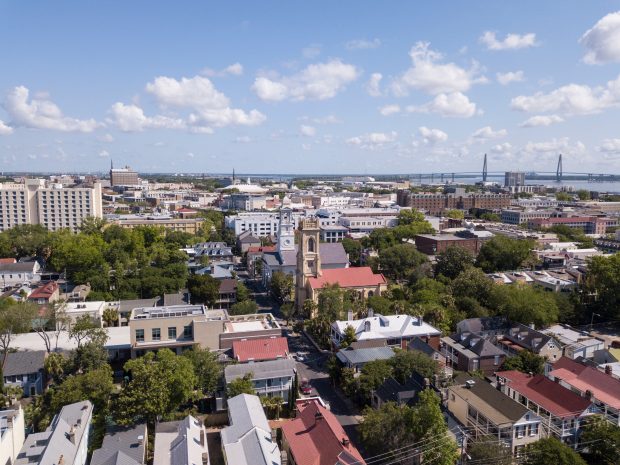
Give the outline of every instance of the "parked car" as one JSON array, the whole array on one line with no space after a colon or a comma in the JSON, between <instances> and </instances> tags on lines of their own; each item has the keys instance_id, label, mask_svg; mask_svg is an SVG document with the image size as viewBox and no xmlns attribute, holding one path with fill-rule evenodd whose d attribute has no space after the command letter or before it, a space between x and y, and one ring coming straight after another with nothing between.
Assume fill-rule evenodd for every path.
<instances>
[{"instance_id":1,"label":"parked car","mask_svg":"<svg viewBox=\"0 0 620 465\"><path fill-rule=\"evenodd\" d=\"M300 389L303 395L310 395L312 392L312 388L308 379L304 378L301 381L300 385Z\"/></svg>"}]
</instances>

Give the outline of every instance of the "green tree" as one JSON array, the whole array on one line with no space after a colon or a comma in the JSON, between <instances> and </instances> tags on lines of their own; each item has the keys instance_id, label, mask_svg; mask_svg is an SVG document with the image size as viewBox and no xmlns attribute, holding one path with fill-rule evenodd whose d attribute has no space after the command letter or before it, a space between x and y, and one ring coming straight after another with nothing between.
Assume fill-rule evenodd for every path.
<instances>
[{"instance_id":1,"label":"green tree","mask_svg":"<svg viewBox=\"0 0 620 465\"><path fill-rule=\"evenodd\" d=\"M350 263L356 266L360 266L361 264L362 243L360 241L349 238L344 238L341 242L349 258Z\"/></svg>"},{"instance_id":2,"label":"green tree","mask_svg":"<svg viewBox=\"0 0 620 465\"><path fill-rule=\"evenodd\" d=\"M515 270L521 267L527 261L531 258L531 251L534 247L533 241L529 240L512 239L506 236L501 235L497 235L484 243L479 252L476 263L481 269L487 273L508 270Z\"/></svg>"},{"instance_id":3,"label":"green tree","mask_svg":"<svg viewBox=\"0 0 620 465\"><path fill-rule=\"evenodd\" d=\"M186 351L182 355L189 359L193 365L194 373L197 379L197 386L205 396L210 396L214 394L217 389L222 372L222 366L218 361L216 353L211 351L207 348L203 349L198 346L194 346L192 350Z\"/></svg>"},{"instance_id":4,"label":"green tree","mask_svg":"<svg viewBox=\"0 0 620 465\"><path fill-rule=\"evenodd\" d=\"M585 282L580 290L580 301L583 322L589 322L593 313L598 313L601 320L615 320L620 319L620 254L615 254L607 257L599 256L593 257L589 260L587 276Z\"/></svg>"},{"instance_id":5,"label":"green tree","mask_svg":"<svg viewBox=\"0 0 620 465\"><path fill-rule=\"evenodd\" d=\"M242 302L250 299L250 293L248 289L243 282L239 281L237 281L236 286L236 298L237 302Z\"/></svg>"},{"instance_id":6,"label":"green tree","mask_svg":"<svg viewBox=\"0 0 620 465\"><path fill-rule=\"evenodd\" d=\"M351 345L352 343L357 341L355 330L352 325L347 325L344 332L344 336L342 340L340 342L340 347L341 349L345 349Z\"/></svg>"},{"instance_id":7,"label":"green tree","mask_svg":"<svg viewBox=\"0 0 620 465\"><path fill-rule=\"evenodd\" d=\"M413 274L416 269L428 261L426 255L418 252L414 245L408 243L395 245L384 249L379 252L379 264L381 271L389 277L395 280L400 280L407 279Z\"/></svg>"},{"instance_id":8,"label":"green tree","mask_svg":"<svg viewBox=\"0 0 620 465\"><path fill-rule=\"evenodd\" d=\"M452 209L448 209L450 210L446 210L443 212L443 216L453 219L458 219L462 220L465 216L463 211L462 210Z\"/></svg>"},{"instance_id":9,"label":"green tree","mask_svg":"<svg viewBox=\"0 0 620 465\"><path fill-rule=\"evenodd\" d=\"M558 465L586 465L586 463L577 452L569 446L563 443L554 437L550 437L541 439L529 445L526 450L525 461L525 465L547 465L551 463Z\"/></svg>"},{"instance_id":10,"label":"green tree","mask_svg":"<svg viewBox=\"0 0 620 465\"><path fill-rule=\"evenodd\" d=\"M32 325L32 321L37 315L38 310L36 305L28 302L15 302L10 299L0 299L0 352L1 356L0 365L0 389L2 380L1 372L4 367L8 353L10 351L12 342L17 334L28 332Z\"/></svg>"},{"instance_id":11,"label":"green tree","mask_svg":"<svg viewBox=\"0 0 620 465\"><path fill-rule=\"evenodd\" d=\"M542 374L544 370L545 358L534 353L528 350L524 350L515 356L506 358L500 369L503 370L516 370L525 373Z\"/></svg>"},{"instance_id":12,"label":"green tree","mask_svg":"<svg viewBox=\"0 0 620 465\"><path fill-rule=\"evenodd\" d=\"M432 376L439 373L439 366L437 362L422 352L416 351L397 350L394 356L389 361L393 369L393 375L399 382L404 384L409 377L415 372L432 380Z\"/></svg>"},{"instance_id":13,"label":"green tree","mask_svg":"<svg viewBox=\"0 0 620 465\"><path fill-rule=\"evenodd\" d=\"M66 331L71 321L64 308L64 301L59 301L48 304L39 310L39 317L32 319L32 329L43 339L48 354L57 349L58 339L61 333Z\"/></svg>"},{"instance_id":14,"label":"green tree","mask_svg":"<svg viewBox=\"0 0 620 465\"><path fill-rule=\"evenodd\" d=\"M94 406L97 411L107 411L108 405L113 389L112 371L109 365L105 364L100 367L85 374L72 375L68 377L58 386L53 390L50 408L51 412L57 412L64 406L73 403L85 400L91 400Z\"/></svg>"},{"instance_id":15,"label":"green tree","mask_svg":"<svg viewBox=\"0 0 620 465\"><path fill-rule=\"evenodd\" d=\"M587 457L589 462L593 464L608 465L616 465L620 463L620 428L610 423L600 416L594 416L588 418L587 422L584 426L580 438L580 442L584 444L590 444L587 448Z\"/></svg>"},{"instance_id":16,"label":"green tree","mask_svg":"<svg viewBox=\"0 0 620 465\"><path fill-rule=\"evenodd\" d=\"M570 201L572 200L572 196L567 192L560 191L562 192L558 192L555 194L556 200L566 202L566 201Z\"/></svg>"},{"instance_id":17,"label":"green tree","mask_svg":"<svg viewBox=\"0 0 620 465\"><path fill-rule=\"evenodd\" d=\"M467 268L462 272L450 283L451 291L457 302L461 299L468 297L475 299L483 306L488 306L491 294L495 286L493 282L487 277L483 271L478 268Z\"/></svg>"},{"instance_id":18,"label":"green tree","mask_svg":"<svg viewBox=\"0 0 620 465\"><path fill-rule=\"evenodd\" d=\"M482 214L481 213L480 218L483 220L493 222L498 222L502 221L500 215L493 213L486 212Z\"/></svg>"},{"instance_id":19,"label":"green tree","mask_svg":"<svg viewBox=\"0 0 620 465\"><path fill-rule=\"evenodd\" d=\"M385 454L389 457L394 457L394 451L399 450L405 445L415 442L415 437L409 423L410 413L411 408L406 405L402 407L398 406L395 403L389 402L382 405L380 409L374 409L368 406L363 412L363 419L358 428L361 440L368 452L372 454Z\"/></svg>"},{"instance_id":20,"label":"green tree","mask_svg":"<svg viewBox=\"0 0 620 465\"><path fill-rule=\"evenodd\" d=\"M76 319L76 320L69 330L69 338L75 340L77 345L77 350L85 343L89 341L100 341L104 345L108 337L106 330L98 326L90 316L86 315L82 315Z\"/></svg>"},{"instance_id":21,"label":"green tree","mask_svg":"<svg viewBox=\"0 0 620 465\"><path fill-rule=\"evenodd\" d=\"M580 201L585 201L590 200L591 196L590 195L590 191L583 189L581 189L577 191L577 195Z\"/></svg>"},{"instance_id":22,"label":"green tree","mask_svg":"<svg viewBox=\"0 0 620 465\"><path fill-rule=\"evenodd\" d=\"M290 302L286 302L280 307L280 311L282 315L282 317L286 320L286 324L288 327L289 321L289 320L295 316L296 312L295 306L294 303Z\"/></svg>"},{"instance_id":23,"label":"green tree","mask_svg":"<svg viewBox=\"0 0 620 465\"><path fill-rule=\"evenodd\" d=\"M52 380L56 383L59 383L62 378L64 374L65 360L62 354L55 352L51 352L53 353L49 353L44 362L44 370L48 378Z\"/></svg>"},{"instance_id":24,"label":"green tree","mask_svg":"<svg viewBox=\"0 0 620 465\"><path fill-rule=\"evenodd\" d=\"M310 318L315 315L318 309L317 305L314 301L310 299L307 299L303 302L302 307L302 316L305 318Z\"/></svg>"},{"instance_id":25,"label":"green tree","mask_svg":"<svg viewBox=\"0 0 620 465\"><path fill-rule=\"evenodd\" d=\"M371 248L375 250L380 251L384 249L395 245L400 242L395 235L394 230L387 228L377 228L372 231L368 236L362 239L362 243L364 247Z\"/></svg>"},{"instance_id":26,"label":"green tree","mask_svg":"<svg viewBox=\"0 0 620 465\"><path fill-rule=\"evenodd\" d=\"M489 307L494 309L495 313L505 317L512 321L528 325L533 323L538 327L544 327L549 325L558 321L559 315L558 301L553 294L533 286L516 286L499 285L493 287L489 300Z\"/></svg>"},{"instance_id":27,"label":"green tree","mask_svg":"<svg viewBox=\"0 0 620 465\"><path fill-rule=\"evenodd\" d=\"M280 305L292 300L294 288L294 280L292 275L277 271L273 273L269 286L272 298Z\"/></svg>"},{"instance_id":28,"label":"green tree","mask_svg":"<svg viewBox=\"0 0 620 465\"><path fill-rule=\"evenodd\" d=\"M327 285L323 288L321 290L318 297L318 316L324 319L330 323L337 320L342 319L344 312L344 291L336 284L332 285Z\"/></svg>"},{"instance_id":29,"label":"green tree","mask_svg":"<svg viewBox=\"0 0 620 465\"><path fill-rule=\"evenodd\" d=\"M234 315L254 314L258 312L258 306L256 302L249 300L239 302L231 306L229 310L229 314Z\"/></svg>"},{"instance_id":30,"label":"green tree","mask_svg":"<svg viewBox=\"0 0 620 465\"><path fill-rule=\"evenodd\" d=\"M393 370L392 366L388 360L374 360L364 365L359 376L359 383L360 395L364 400L369 401L370 397L372 391L377 389L385 380L393 375Z\"/></svg>"},{"instance_id":31,"label":"green tree","mask_svg":"<svg viewBox=\"0 0 620 465\"><path fill-rule=\"evenodd\" d=\"M207 274L204 275L191 275L187 281L187 287L191 297L191 301L193 304L200 303L207 305L205 306L213 307L219 298L220 281Z\"/></svg>"},{"instance_id":32,"label":"green tree","mask_svg":"<svg viewBox=\"0 0 620 465\"><path fill-rule=\"evenodd\" d=\"M109 327L116 326L117 323L119 319L118 313L116 309L109 307L108 307L103 311L102 318L108 328Z\"/></svg>"},{"instance_id":33,"label":"green tree","mask_svg":"<svg viewBox=\"0 0 620 465\"><path fill-rule=\"evenodd\" d=\"M255 393L252 380L253 374L248 372L247 374L230 382L227 387L227 398L230 399L238 395L243 394L247 394L254 395Z\"/></svg>"},{"instance_id":34,"label":"green tree","mask_svg":"<svg viewBox=\"0 0 620 465\"><path fill-rule=\"evenodd\" d=\"M435 269L435 275L442 275L450 279L455 279L464 271L474 265L475 259L472 253L468 250L462 247L456 246L452 246L447 248L444 252L439 253L436 260Z\"/></svg>"},{"instance_id":35,"label":"green tree","mask_svg":"<svg viewBox=\"0 0 620 465\"><path fill-rule=\"evenodd\" d=\"M467 453L471 458L471 462L478 463L491 463L497 465L513 465L513 456L510 448L497 441L497 438L492 436L481 436L471 441L467 446Z\"/></svg>"},{"instance_id":36,"label":"green tree","mask_svg":"<svg viewBox=\"0 0 620 465\"><path fill-rule=\"evenodd\" d=\"M146 421L152 425L158 417L168 416L186 402L192 398L194 388L197 384L197 378L194 371L194 366L189 358L178 356L168 349L160 349L157 354L150 352L142 357L128 361L123 368L130 373L131 378L129 382L122 390L118 398L116 416L119 424L133 424L139 421Z\"/></svg>"}]
</instances>

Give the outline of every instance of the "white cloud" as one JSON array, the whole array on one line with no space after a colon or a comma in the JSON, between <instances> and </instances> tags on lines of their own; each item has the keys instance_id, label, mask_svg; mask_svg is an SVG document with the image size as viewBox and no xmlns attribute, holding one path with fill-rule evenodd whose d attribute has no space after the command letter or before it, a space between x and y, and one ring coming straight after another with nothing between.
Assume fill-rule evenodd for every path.
<instances>
[{"instance_id":1,"label":"white cloud","mask_svg":"<svg viewBox=\"0 0 620 465\"><path fill-rule=\"evenodd\" d=\"M611 139L604 139L601 145L596 148L599 152L607 154L620 154L620 139L616 138Z\"/></svg>"},{"instance_id":2,"label":"white cloud","mask_svg":"<svg viewBox=\"0 0 620 465\"><path fill-rule=\"evenodd\" d=\"M312 150L311 149L311 145L306 143L305 143L301 145L302 149L306 151Z\"/></svg>"},{"instance_id":3,"label":"white cloud","mask_svg":"<svg viewBox=\"0 0 620 465\"><path fill-rule=\"evenodd\" d=\"M497 73L496 76L499 83L504 86L509 84L513 82L520 82L524 80L524 72L520 70L515 72Z\"/></svg>"},{"instance_id":4,"label":"white cloud","mask_svg":"<svg viewBox=\"0 0 620 465\"><path fill-rule=\"evenodd\" d=\"M493 130L491 126L486 126L477 130L473 133L471 137L476 140L482 142L489 140L502 138L507 136L507 129Z\"/></svg>"},{"instance_id":5,"label":"white cloud","mask_svg":"<svg viewBox=\"0 0 620 465\"><path fill-rule=\"evenodd\" d=\"M494 145L496 146L491 147L491 152L495 154L504 154L508 153L512 150L512 146L510 143L506 142L505 143Z\"/></svg>"},{"instance_id":6,"label":"white cloud","mask_svg":"<svg viewBox=\"0 0 620 465\"><path fill-rule=\"evenodd\" d=\"M312 44L302 49L302 54L304 58L311 59L315 58L320 55L321 51L321 46L318 44Z\"/></svg>"},{"instance_id":7,"label":"white cloud","mask_svg":"<svg viewBox=\"0 0 620 465\"><path fill-rule=\"evenodd\" d=\"M0 135L8 135L13 133L14 131L15 130L11 127L7 125L1 120L0 121Z\"/></svg>"},{"instance_id":8,"label":"white cloud","mask_svg":"<svg viewBox=\"0 0 620 465\"><path fill-rule=\"evenodd\" d=\"M528 142L523 149L524 152L531 154L555 154L559 153L568 154L585 154L585 145L580 141L572 143L568 137L558 139L554 138L548 141L538 142Z\"/></svg>"},{"instance_id":9,"label":"white cloud","mask_svg":"<svg viewBox=\"0 0 620 465\"><path fill-rule=\"evenodd\" d=\"M373 97L377 97L383 95L380 88L380 84L383 77L381 73L372 73L369 80L366 85L366 89L368 94Z\"/></svg>"},{"instance_id":10,"label":"white cloud","mask_svg":"<svg viewBox=\"0 0 620 465\"><path fill-rule=\"evenodd\" d=\"M271 79L267 77L257 77L252 88L260 99L273 102L287 99L293 101L316 100L326 100L334 97L341 91L345 89L346 85L356 80L360 74L359 70L353 65L344 63L337 58L324 63L311 64L297 74Z\"/></svg>"},{"instance_id":11,"label":"white cloud","mask_svg":"<svg viewBox=\"0 0 620 465\"><path fill-rule=\"evenodd\" d=\"M379 108L380 115L387 116L399 113L401 110L400 106L396 104L391 104Z\"/></svg>"},{"instance_id":12,"label":"white cloud","mask_svg":"<svg viewBox=\"0 0 620 465\"><path fill-rule=\"evenodd\" d=\"M505 50L513 50L537 46L535 33L528 33L523 35L511 33L512 34L507 34L503 40L498 40L496 37L496 33L491 31L485 31L479 40L482 44L486 45L487 49L496 51Z\"/></svg>"},{"instance_id":13,"label":"white cloud","mask_svg":"<svg viewBox=\"0 0 620 465\"><path fill-rule=\"evenodd\" d=\"M316 124L326 125L331 124L337 124L342 122L341 120L334 115L328 115L324 117L319 117L311 118L306 116L306 117L299 118L304 121L310 121Z\"/></svg>"},{"instance_id":14,"label":"white cloud","mask_svg":"<svg viewBox=\"0 0 620 465\"><path fill-rule=\"evenodd\" d=\"M253 140L248 136L238 136L240 137L236 137L234 141L237 143L249 143Z\"/></svg>"},{"instance_id":15,"label":"white cloud","mask_svg":"<svg viewBox=\"0 0 620 465\"><path fill-rule=\"evenodd\" d=\"M559 112L567 115L586 114L598 113L607 108L619 106L620 102L620 76L614 80L607 82L605 86L592 87L585 85L569 84L556 89L546 94L541 92L528 96L517 96L511 100L511 107L516 110L527 112L545 113L554 112Z\"/></svg>"},{"instance_id":16,"label":"white cloud","mask_svg":"<svg viewBox=\"0 0 620 465\"><path fill-rule=\"evenodd\" d=\"M316 128L312 126L308 125L301 125L299 129L300 136L301 135L307 137L311 137L315 135L316 133Z\"/></svg>"},{"instance_id":17,"label":"white cloud","mask_svg":"<svg viewBox=\"0 0 620 465\"><path fill-rule=\"evenodd\" d=\"M367 133L362 135L350 138L346 140L347 144L359 147L368 150L376 150L381 149L395 141L399 135L394 131L388 133L380 132Z\"/></svg>"},{"instance_id":18,"label":"white cloud","mask_svg":"<svg viewBox=\"0 0 620 465\"><path fill-rule=\"evenodd\" d=\"M203 133L212 133L212 126L219 127L234 125L256 126L264 122L266 118L262 113L255 109L248 112L241 109L231 108L229 99L215 88L212 82L207 77L197 76L190 78L183 77L179 80L164 76L155 78L153 82L146 84L146 90L155 96L159 104L165 108L172 107L186 109L191 111L187 119L187 124L192 132Z\"/></svg>"},{"instance_id":19,"label":"white cloud","mask_svg":"<svg viewBox=\"0 0 620 465\"><path fill-rule=\"evenodd\" d=\"M398 96L407 96L410 88L421 90L430 94L436 94L458 92L463 92L469 90L473 84L488 82L484 76L479 75L479 68L476 63L469 69L462 68L454 63L442 63L443 57L441 53L430 49L430 42L417 42L411 49L409 54L412 61L412 66L392 82L391 87L393 93Z\"/></svg>"},{"instance_id":20,"label":"white cloud","mask_svg":"<svg viewBox=\"0 0 620 465\"><path fill-rule=\"evenodd\" d=\"M537 115L529 118L518 126L526 128L535 127L539 127L541 126L546 127L558 123L565 121L563 118L557 115Z\"/></svg>"},{"instance_id":21,"label":"white cloud","mask_svg":"<svg viewBox=\"0 0 620 465\"><path fill-rule=\"evenodd\" d=\"M106 134L99 136L98 139L99 140L103 142L107 142L109 143L114 142L115 139L114 138L111 134L107 133Z\"/></svg>"},{"instance_id":22,"label":"white cloud","mask_svg":"<svg viewBox=\"0 0 620 465\"><path fill-rule=\"evenodd\" d=\"M238 62L237 62L228 66L221 70L214 70L210 68L205 68L200 74L210 77L224 77L229 75L238 76L242 75L244 70L243 66Z\"/></svg>"},{"instance_id":23,"label":"white cloud","mask_svg":"<svg viewBox=\"0 0 620 465\"><path fill-rule=\"evenodd\" d=\"M140 132L146 129L186 129L186 124L183 120L176 118L171 118L159 115L152 117L147 117L142 109L136 105L131 104L127 105L120 102L113 104L109 112L111 117L108 121L118 127L121 131L128 132Z\"/></svg>"},{"instance_id":24,"label":"white cloud","mask_svg":"<svg viewBox=\"0 0 620 465\"><path fill-rule=\"evenodd\" d=\"M192 159L196 156L195 155L193 152L189 152L185 155L189 158L193 158Z\"/></svg>"},{"instance_id":25,"label":"white cloud","mask_svg":"<svg viewBox=\"0 0 620 465\"><path fill-rule=\"evenodd\" d=\"M83 132L87 133L91 132L101 125L93 119L83 120L67 117L63 115L59 107L49 99L48 95L41 95L29 100L29 89L23 86L17 86L7 96L4 106L12 121L12 126L21 126L29 128L46 129L67 132Z\"/></svg>"},{"instance_id":26,"label":"white cloud","mask_svg":"<svg viewBox=\"0 0 620 465\"><path fill-rule=\"evenodd\" d=\"M453 117L468 118L473 116L477 113L476 104L470 101L467 96L459 92L448 94L438 94L432 101L420 106L409 106L405 109L409 112L430 113L436 113L445 117Z\"/></svg>"},{"instance_id":27,"label":"white cloud","mask_svg":"<svg viewBox=\"0 0 620 465\"><path fill-rule=\"evenodd\" d=\"M98 154L98 156L103 158L111 156L107 150L101 150Z\"/></svg>"},{"instance_id":28,"label":"white cloud","mask_svg":"<svg viewBox=\"0 0 620 465\"><path fill-rule=\"evenodd\" d=\"M448 135L444 132L438 129L432 129L422 126L418 128L419 135L423 138L423 142L426 144L435 144L439 142L444 142L448 139Z\"/></svg>"},{"instance_id":29,"label":"white cloud","mask_svg":"<svg viewBox=\"0 0 620 465\"><path fill-rule=\"evenodd\" d=\"M361 39L357 39L348 41L345 45L346 49L351 50L357 50L374 49L378 48L381 44L380 39L374 38L373 40Z\"/></svg>"},{"instance_id":30,"label":"white cloud","mask_svg":"<svg viewBox=\"0 0 620 465\"><path fill-rule=\"evenodd\" d=\"M597 64L609 62L620 62L620 11L612 13L609 13L601 19L581 37L580 42L587 50L583 60L587 64Z\"/></svg>"}]
</instances>

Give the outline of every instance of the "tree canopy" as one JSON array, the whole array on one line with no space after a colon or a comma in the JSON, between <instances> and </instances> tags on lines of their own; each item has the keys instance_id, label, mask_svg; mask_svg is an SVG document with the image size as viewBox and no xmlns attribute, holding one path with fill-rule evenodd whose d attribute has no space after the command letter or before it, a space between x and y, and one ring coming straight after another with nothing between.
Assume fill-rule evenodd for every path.
<instances>
[{"instance_id":1,"label":"tree canopy","mask_svg":"<svg viewBox=\"0 0 620 465\"><path fill-rule=\"evenodd\" d=\"M498 271L513 270L519 269L526 261L531 258L531 251L534 247L532 240L524 240L512 239L502 235L497 235L484 243L479 252L476 263L484 272L489 273Z\"/></svg>"}]
</instances>

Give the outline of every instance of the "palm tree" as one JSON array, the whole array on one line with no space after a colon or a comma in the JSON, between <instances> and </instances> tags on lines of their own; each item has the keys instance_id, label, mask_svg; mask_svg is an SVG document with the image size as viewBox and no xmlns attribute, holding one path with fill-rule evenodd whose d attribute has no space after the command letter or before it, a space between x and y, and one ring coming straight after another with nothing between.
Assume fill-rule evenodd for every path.
<instances>
[{"instance_id":1,"label":"palm tree","mask_svg":"<svg viewBox=\"0 0 620 465\"><path fill-rule=\"evenodd\" d=\"M280 417L281 410L284 403L284 399L280 396L276 396L272 398L271 399L272 405L275 411L275 418L277 421Z\"/></svg>"},{"instance_id":2,"label":"palm tree","mask_svg":"<svg viewBox=\"0 0 620 465\"><path fill-rule=\"evenodd\" d=\"M51 353L45 358L44 365L44 369L48 377L52 379L56 382L61 378L64 373L64 366L63 368L64 361L63 356L59 353Z\"/></svg>"},{"instance_id":3,"label":"palm tree","mask_svg":"<svg viewBox=\"0 0 620 465\"><path fill-rule=\"evenodd\" d=\"M109 307L103 311L102 318L108 327L115 326L115 323L118 321L119 317L117 310L113 308Z\"/></svg>"},{"instance_id":4,"label":"palm tree","mask_svg":"<svg viewBox=\"0 0 620 465\"><path fill-rule=\"evenodd\" d=\"M275 406L273 402L274 398L267 396L262 396L260 397L261 403L262 405L267 412L267 416L269 417L272 409Z\"/></svg>"}]
</instances>

